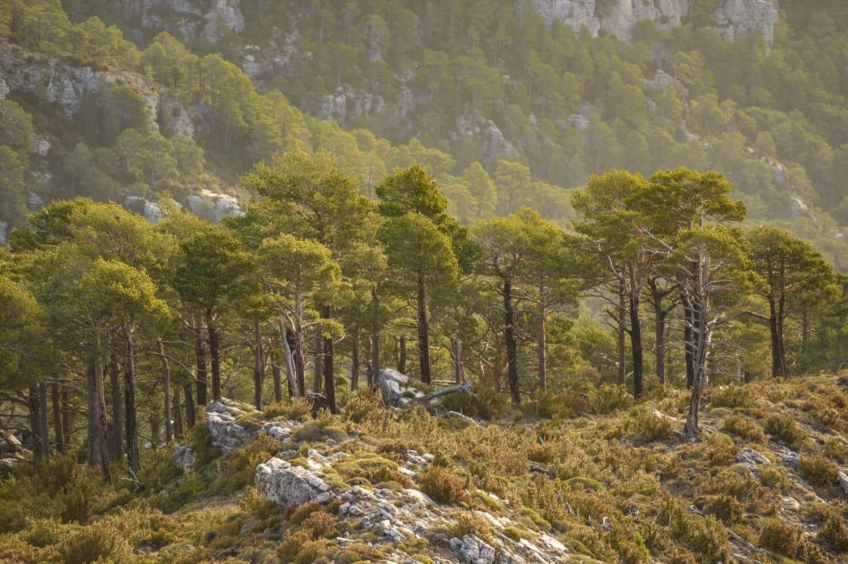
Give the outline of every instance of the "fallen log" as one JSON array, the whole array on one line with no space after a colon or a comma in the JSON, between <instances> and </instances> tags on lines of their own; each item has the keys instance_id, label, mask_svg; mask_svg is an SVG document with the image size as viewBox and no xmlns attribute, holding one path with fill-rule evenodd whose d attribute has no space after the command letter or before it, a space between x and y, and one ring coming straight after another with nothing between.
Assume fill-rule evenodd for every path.
<instances>
[{"instance_id":1,"label":"fallen log","mask_svg":"<svg viewBox=\"0 0 848 564\"><path fill-rule=\"evenodd\" d=\"M460 393L460 392L469 394L473 396L474 394L470 391L473 384L469 381L462 384L453 386L424 395L416 398L412 398L414 402L426 403L434 399L454 393Z\"/></svg>"}]
</instances>

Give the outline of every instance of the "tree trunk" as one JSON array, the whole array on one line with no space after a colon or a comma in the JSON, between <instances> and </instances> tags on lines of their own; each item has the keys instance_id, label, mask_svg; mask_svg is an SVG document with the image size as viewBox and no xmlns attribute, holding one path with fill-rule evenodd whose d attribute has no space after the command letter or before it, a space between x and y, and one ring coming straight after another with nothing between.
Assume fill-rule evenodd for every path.
<instances>
[{"instance_id":1,"label":"tree trunk","mask_svg":"<svg viewBox=\"0 0 848 564\"><path fill-rule=\"evenodd\" d=\"M174 435L175 439L180 440L182 439L184 435L183 424L182 405L179 386L175 386L173 393L173 409L174 415L173 419Z\"/></svg>"},{"instance_id":2,"label":"tree trunk","mask_svg":"<svg viewBox=\"0 0 848 564\"><path fill-rule=\"evenodd\" d=\"M406 374L407 348L406 345L406 337L402 335L399 339L399 359L397 371L403 374Z\"/></svg>"},{"instance_id":3,"label":"tree trunk","mask_svg":"<svg viewBox=\"0 0 848 564\"><path fill-rule=\"evenodd\" d=\"M65 436L63 426L63 422L59 387L58 383L54 382L51 385L51 396L54 424L54 430L56 442L56 448L59 454L65 454Z\"/></svg>"},{"instance_id":4,"label":"tree trunk","mask_svg":"<svg viewBox=\"0 0 848 564\"><path fill-rule=\"evenodd\" d=\"M338 413L335 395L334 362L334 343L331 335L324 339L323 347L324 353L324 360L323 364L324 374L324 385L325 395L330 412L334 414ZM332 309L328 306L322 307L322 316L326 319L330 319L332 314Z\"/></svg>"},{"instance_id":5,"label":"tree trunk","mask_svg":"<svg viewBox=\"0 0 848 564\"><path fill-rule=\"evenodd\" d=\"M164 415L165 437L165 443L170 444L173 438L172 427L171 385L171 378L169 364L167 359L164 354L164 349L160 338L158 344L159 353L162 364L163 374Z\"/></svg>"},{"instance_id":6,"label":"tree trunk","mask_svg":"<svg viewBox=\"0 0 848 564\"><path fill-rule=\"evenodd\" d=\"M105 390L103 370L103 365L99 362L95 362L94 367L95 394L97 421L96 431L97 437L97 444L96 448L98 452L102 476L105 481L111 481L111 474L108 447L107 422L106 413ZM98 349L101 347L98 341Z\"/></svg>"},{"instance_id":7,"label":"tree trunk","mask_svg":"<svg viewBox=\"0 0 848 564\"><path fill-rule=\"evenodd\" d=\"M40 422L38 411L39 407L38 390L38 386L34 385L29 388L28 408L32 447L34 469L38 470L39 464L43 455L42 440Z\"/></svg>"},{"instance_id":8,"label":"tree trunk","mask_svg":"<svg viewBox=\"0 0 848 564\"><path fill-rule=\"evenodd\" d=\"M431 373L429 343L429 322L427 314L427 292L423 277L419 274L418 283L417 303L418 323L419 359L421 381L426 384L431 384Z\"/></svg>"},{"instance_id":9,"label":"tree trunk","mask_svg":"<svg viewBox=\"0 0 848 564\"><path fill-rule=\"evenodd\" d=\"M94 360L89 361L86 371L87 381L86 391L87 409L87 463L90 468L95 468L99 460L98 439L98 414L96 390Z\"/></svg>"},{"instance_id":10,"label":"tree trunk","mask_svg":"<svg viewBox=\"0 0 848 564\"><path fill-rule=\"evenodd\" d=\"M512 302L511 289L511 283L505 280L503 286L504 316L504 334L508 365L508 377L510 388L512 402L514 406L519 406L521 402L520 387L517 358L517 344L516 339L515 316Z\"/></svg>"},{"instance_id":11,"label":"tree trunk","mask_svg":"<svg viewBox=\"0 0 848 564\"><path fill-rule=\"evenodd\" d=\"M633 366L634 398L639 400L644 392L643 351L641 331L641 325L639 313L640 299L640 290L636 284L635 273L631 267L630 274L629 309L631 350Z\"/></svg>"},{"instance_id":12,"label":"tree trunk","mask_svg":"<svg viewBox=\"0 0 848 564\"><path fill-rule=\"evenodd\" d=\"M280 368L278 363L274 361L274 356L269 356L271 363L272 373L274 392L274 402L281 402L283 398L282 383L282 377Z\"/></svg>"},{"instance_id":13,"label":"tree trunk","mask_svg":"<svg viewBox=\"0 0 848 564\"><path fill-rule=\"evenodd\" d=\"M807 343L810 333L810 328L809 311L805 309L802 314L802 351L803 347Z\"/></svg>"},{"instance_id":14,"label":"tree trunk","mask_svg":"<svg viewBox=\"0 0 848 564\"><path fill-rule=\"evenodd\" d=\"M461 344L461 340L457 337L455 338L454 357L455 381L456 384L460 384L462 380L462 367Z\"/></svg>"},{"instance_id":15,"label":"tree trunk","mask_svg":"<svg viewBox=\"0 0 848 564\"><path fill-rule=\"evenodd\" d=\"M299 321L299 317L296 317L295 330L291 331L287 328L282 316L279 319L281 339L284 349L284 355L286 363L288 386L290 393L290 397L297 398L304 397L305 385L303 370L302 341L302 330Z\"/></svg>"},{"instance_id":16,"label":"tree trunk","mask_svg":"<svg viewBox=\"0 0 848 564\"><path fill-rule=\"evenodd\" d=\"M712 334L712 329L708 322L709 302L709 294L706 284L709 278L709 273L705 271L705 260L701 251L701 259L693 265L694 297L692 302L695 325L694 333L696 338L694 349L694 376L688 417L685 425L684 432L690 440L696 440L700 435L699 415L701 395L706 384L707 372L707 363Z\"/></svg>"},{"instance_id":17,"label":"tree trunk","mask_svg":"<svg viewBox=\"0 0 848 564\"><path fill-rule=\"evenodd\" d=\"M323 368L323 362L324 358L323 351L323 338L321 326L317 324L314 336L314 354L313 393L320 394L322 389L322 382L324 373Z\"/></svg>"},{"instance_id":18,"label":"tree trunk","mask_svg":"<svg viewBox=\"0 0 848 564\"><path fill-rule=\"evenodd\" d=\"M624 282L622 280L619 290L618 333L618 385L626 385L626 347L625 343L626 333L626 322L625 324L626 311Z\"/></svg>"},{"instance_id":19,"label":"tree trunk","mask_svg":"<svg viewBox=\"0 0 848 564\"><path fill-rule=\"evenodd\" d=\"M126 430L127 452L130 471L137 476L140 466L140 457L138 441L138 430L136 396L136 387L134 365L134 345L132 335L132 329L124 326L125 348L124 379L125 409L126 413Z\"/></svg>"},{"instance_id":20,"label":"tree trunk","mask_svg":"<svg viewBox=\"0 0 848 564\"><path fill-rule=\"evenodd\" d=\"M352 391L358 390L359 383L360 361L359 355L360 353L360 331L358 326L353 328L352 341L351 368L351 379L350 386Z\"/></svg>"},{"instance_id":21,"label":"tree trunk","mask_svg":"<svg viewBox=\"0 0 848 564\"><path fill-rule=\"evenodd\" d=\"M695 335L693 329L695 321L694 318L692 304L688 297L682 295L682 300L684 316L684 352L687 380L687 389L691 390L693 388L695 375L694 366L694 344L693 340Z\"/></svg>"},{"instance_id":22,"label":"tree trunk","mask_svg":"<svg viewBox=\"0 0 848 564\"><path fill-rule=\"evenodd\" d=\"M294 368L296 372L296 379L297 397L302 398L306 398L305 369L304 346L304 335L302 321L302 309L298 304L295 319L295 331L294 364ZM299 295L296 299L299 301Z\"/></svg>"},{"instance_id":23,"label":"tree trunk","mask_svg":"<svg viewBox=\"0 0 848 564\"><path fill-rule=\"evenodd\" d=\"M110 450L112 459L117 461L123 458L123 427L122 402L118 361L117 356L113 351L110 356L110 370L109 368L112 412L112 425L113 433L112 442Z\"/></svg>"},{"instance_id":24,"label":"tree trunk","mask_svg":"<svg viewBox=\"0 0 848 564\"><path fill-rule=\"evenodd\" d=\"M254 336L255 340L254 345L254 407L258 410L262 410L262 396L264 364L263 351L259 322L258 319L254 321Z\"/></svg>"},{"instance_id":25,"label":"tree trunk","mask_svg":"<svg viewBox=\"0 0 848 564\"><path fill-rule=\"evenodd\" d=\"M379 305L379 297L377 293L376 288L372 288L372 311L370 347L370 356L369 356L371 367L368 373L368 379L369 389L375 389L377 384L377 380L380 369L380 344L379 340L380 328Z\"/></svg>"},{"instance_id":26,"label":"tree trunk","mask_svg":"<svg viewBox=\"0 0 848 564\"><path fill-rule=\"evenodd\" d=\"M660 385L665 385L665 318L667 314L662 307L662 299L658 293L654 292L655 337L656 374Z\"/></svg>"},{"instance_id":27,"label":"tree trunk","mask_svg":"<svg viewBox=\"0 0 848 564\"><path fill-rule=\"evenodd\" d=\"M196 385L197 391L197 404L203 406L207 404L207 352L203 337L203 329L201 325L197 325L195 329L196 330L195 349L197 369Z\"/></svg>"},{"instance_id":28,"label":"tree trunk","mask_svg":"<svg viewBox=\"0 0 848 564\"><path fill-rule=\"evenodd\" d=\"M192 428L196 422L196 407L193 395L193 389L191 384L186 384L183 388L183 394L185 398L186 424L188 429Z\"/></svg>"},{"instance_id":29,"label":"tree trunk","mask_svg":"<svg viewBox=\"0 0 848 564\"><path fill-rule=\"evenodd\" d=\"M538 356L538 381L539 389L543 392L547 390L546 355L546 320L547 322L546 308L544 304L540 304L538 334L537 338Z\"/></svg>"},{"instance_id":30,"label":"tree trunk","mask_svg":"<svg viewBox=\"0 0 848 564\"><path fill-rule=\"evenodd\" d=\"M43 379L38 385L38 396L39 404L38 415L40 436L42 437L41 444L42 452L45 460L49 462L51 453L49 435L49 429L47 391L47 386Z\"/></svg>"},{"instance_id":31,"label":"tree trunk","mask_svg":"<svg viewBox=\"0 0 848 564\"><path fill-rule=\"evenodd\" d=\"M366 378L369 390L373 390L375 378L373 371L372 352L372 347L373 337L369 336L366 340L365 346L366 372Z\"/></svg>"},{"instance_id":32,"label":"tree trunk","mask_svg":"<svg viewBox=\"0 0 848 564\"><path fill-rule=\"evenodd\" d=\"M785 298L782 294L778 303L777 322L777 328L779 359L779 370L784 379L788 379L788 371L786 361L785 338L785 331L784 324L786 316L785 309Z\"/></svg>"},{"instance_id":33,"label":"tree trunk","mask_svg":"<svg viewBox=\"0 0 848 564\"><path fill-rule=\"evenodd\" d=\"M62 424L64 432L64 443L69 446L71 442L71 412L69 404L69 392L64 388L61 395L62 397Z\"/></svg>"},{"instance_id":34,"label":"tree trunk","mask_svg":"<svg viewBox=\"0 0 848 564\"><path fill-rule=\"evenodd\" d=\"M220 365L219 334L217 328L212 324L211 315L209 315L207 329L208 333L212 375L212 397L213 401L219 400L222 396Z\"/></svg>"}]
</instances>

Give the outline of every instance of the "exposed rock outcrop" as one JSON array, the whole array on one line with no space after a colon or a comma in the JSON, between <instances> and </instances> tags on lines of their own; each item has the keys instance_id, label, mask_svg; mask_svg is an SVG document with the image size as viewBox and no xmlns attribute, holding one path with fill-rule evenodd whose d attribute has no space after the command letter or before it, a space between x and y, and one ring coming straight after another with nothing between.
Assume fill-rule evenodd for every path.
<instances>
[{"instance_id":1,"label":"exposed rock outcrop","mask_svg":"<svg viewBox=\"0 0 848 564\"><path fill-rule=\"evenodd\" d=\"M11 471L18 463L24 459L24 450L21 443L11 432L0 429L0 474Z\"/></svg>"},{"instance_id":2,"label":"exposed rock outcrop","mask_svg":"<svg viewBox=\"0 0 848 564\"><path fill-rule=\"evenodd\" d=\"M240 207L237 199L229 195L214 193L204 188L199 194L192 194L187 197L187 203L190 210L195 214L212 220L217 223L224 217L231 216L240 216L244 214Z\"/></svg>"},{"instance_id":3,"label":"exposed rock outcrop","mask_svg":"<svg viewBox=\"0 0 848 564\"><path fill-rule=\"evenodd\" d=\"M190 0L122 0L125 19L138 18L142 26L152 32L167 31L186 42L200 37L215 43L227 32L240 32L244 30L244 18L240 8L240 0L212 0L208 2L194 2Z\"/></svg>"},{"instance_id":4,"label":"exposed rock outcrop","mask_svg":"<svg viewBox=\"0 0 848 564\"><path fill-rule=\"evenodd\" d=\"M6 86L7 92L15 92L43 96L47 103L60 105L68 117L73 117L79 109L86 93L98 91L104 83L121 81L136 88L144 98L149 110L154 127L159 108L159 94L141 77L124 72L96 70L87 66L79 67L70 65L59 59L28 53L13 45L5 44L0 47L0 79Z\"/></svg>"},{"instance_id":5,"label":"exposed rock outcrop","mask_svg":"<svg viewBox=\"0 0 848 564\"><path fill-rule=\"evenodd\" d=\"M313 471L290 463L280 458L273 458L267 462L257 467L255 477L255 486L257 490L265 499L274 501L281 505L292 505L299 506L314 500L320 503L325 503L334 498L336 494L332 490L331 486L324 481L324 475L317 471Z\"/></svg>"},{"instance_id":6,"label":"exposed rock outcrop","mask_svg":"<svg viewBox=\"0 0 848 564\"><path fill-rule=\"evenodd\" d=\"M623 40L629 40L636 22L653 21L659 29L669 30L687 23L695 6L695 0L534 0L534 4L542 17L549 22L557 20L577 30L584 25L594 37L602 32ZM718 10L707 17L709 27L714 28L725 40L731 40L755 30L760 32L770 45L773 40L774 29L778 21L777 0L721 0Z\"/></svg>"}]
</instances>

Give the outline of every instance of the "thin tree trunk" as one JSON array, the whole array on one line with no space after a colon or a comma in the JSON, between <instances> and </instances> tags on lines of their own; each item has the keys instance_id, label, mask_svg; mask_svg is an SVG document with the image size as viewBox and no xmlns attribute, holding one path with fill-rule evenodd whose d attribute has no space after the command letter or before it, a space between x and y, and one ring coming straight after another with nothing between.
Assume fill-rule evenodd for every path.
<instances>
[{"instance_id":1,"label":"thin tree trunk","mask_svg":"<svg viewBox=\"0 0 848 564\"><path fill-rule=\"evenodd\" d=\"M809 311L804 310L802 314L802 351L804 344L805 346L809 338L810 332L810 328Z\"/></svg>"},{"instance_id":2,"label":"thin tree trunk","mask_svg":"<svg viewBox=\"0 0 848 564\"><path fill-rule=\"evenodd\" d=\"M39 407L38 412L39 428L41 439L41 446L44 459L49 462L51 454L49 435L49 429L47 391L47 386L43 379L38 385L38 393Z\"/></svg>"},{"instance_id":3,"label":"thin tree trunk","mask_svg":"<svg viewBox=\"0 0 848 564\"><path fill-rule=\"evenodd\" d=\"M282 383L282 377L280 368L278 363L274 361L273 355L268 355L271 363L274 392L274 402L281 402L283 398Z\"/></svg>"},{"instance_id":4,"label":"thin tree trunk","mask_svg":"<svg viewBox=\"0 0 848 564\"><path fill-rule=\"evenodd\" d=\"M406 372L407 351L406 342L406 337L402 335L399 339L399 353L398 372L405 374Z\"/></svg>"},{"instance_id":5,"label":"thin tree trunk","mask_svg":"<svg viewBox=\"0 0 848 564\"><path fill-rule=\"evenodd\" d=\"M87 463L90 468L95 468L99 460L98 439L98 408L96 391L95 365L93 360L89 362L86 370L87 382L86 390L87 410Z\"/></svg>"},{"instance_id":6,"label":"thin tree trunk","mask_svg":"<svg viewBox=\"0 0 848 564\"><path fill-rule=\"evenodd\" d=\"M517 344L516 339L515 316L512 302L511 289L511 283L505 280L503 286L504 316L504 334L508 364L508 377L513 405L519 406L521 402L520 387L517 358Z\"/></svg>"},{"instance_id":7,"label":"thin tree trunk","mask_svg":"<svg viewBox=\"0 0 848 564\"><path fill-rule=\"evenodd\" d=\"M160 338L158 344L159 353L162 364L163 374L164 415L165 437L165 443L170 444L173 438L172 427L171 385L171 378L169 364L167 359L164 354L164 347Z\"/></svg>"},{"instance_id":8,"label":"thin tree trunk","mask_svg":"<svg viewBox=\"0 0 848 564\"><path fill-rule=\"evenodd\" d=\"M203 406L207 404L207 353L203 337L203 329L200 324L194 327L196 332L195 347L197 370L196 386L197 390L197 404Z\"/></svg>"},{"instance_id":9,"label":"thin tree trunk","mask_svg":"<svg viewBox=\"0 0 848 564\"><path fill-rule=\"evenodd\" d=\"M377 293L376 288L372 288L372 321L370 344L370 359L371 367L368 373L368 379L369 389L375 389L377 384L378 375L380 370L380 336L379 297Z\"/></svg>"},{"instance_id":10,"label":"thin tree trunk","mask_svg":"<svg viewBox=\"0 0 848 564\"><path fill-rule=\"evenodd\" d=\"M462 356L461 341L458 336L455 338L454 357L455 381L456 384L460 384L462 380Z\"/></svg>"},{"instance_id":11,"label":"thin tree trunk","mask_svg":"<svg viewBox=\"0 0 848 564\"><path fill-rule=\"evenodd\" d=\"M323 369L323 362L324 358L323 351L323 339L321 325L317 325L314 337L314 354L313 393L320 394L322 389Z\"/></svg>"},{"instance_id":12,"label":"thin tree trunk","mask_svg":"<svg viewBox=\"0 0 848 564\"><path fill-rule=\"evenodd\" d=\"M654 293L655 336L656 375L661 386L665 384L665 318L667 314L662 307L662 298L656 293Z\"/></svg>"},{"instance_id":13,"label":"thin tree trunk","mask_svg":"<svg viewBox=\"0 0 848 564\"><path fill-rule=\"evenodd\" d=\"M180 440L184 437L182 406L180 390L179 386L175 386L173 393L173 409L174 415L173 419L174 435L175 439Z\"/></svg>"},{"instance_id":14,"label":"thin tree trunk","mask_svg":"<svg viewBox=\"0 0 848 564\"><path fill-rule=\"evenodd\" d=\"M294 364L294 368L296 372L296 379L297 397L302 398L306 398L305 369L304 346L304 338L302 320L302 310L298 304L295 320L295 330Z\"/></svg>"},{"instance_id":15,"label":"thin tree trunk","mask_svg":"<svg viewBox=\"0 0 848 564\"><path fill-rule=\"evenodd\" d=\"M429 342L429 322L427 314L427 292L423 277L419 274L418 283L417 303L418 323L419 359L421 381L426 384L431 384L431 372Z\"/></svg>"},{"instance_id":16,"label":"thin tree trunk","mask_svg":"<svg viewBox=\"0 0 848 564\"><path fill-rule=\"evenodd\" d=\"M706 384L707 372L707 361L712 335L712 330L708 322L709 302L709 295L706 285L708 274L703 266L705 262L702 251L700 260L693 264L694 298L692 303L694 311L693 319L696 325L694 331L696 338L694 359L694 375L689 412L684 430L685 433L690 440L696 440L700 433L699 416L701 395Z\"/></svg>"},{"instance_id":17,"label":"thin tree trunk","mask_svg":"<svg viewBox=\"0 0 848 564\"><path fill-rule=\"evenodd\" d=\"M28 407L30 428L32 445L33 461L34 470L38 470L39 465L43 455L42 440L40 422L38 411L39 407L38 390L37 384L29 387Z\"/></svg>"},{"instance_id":18,"label":"thin tree trunk","mask_svg":"<svg viewBox=\"0 0 848 564\"><path fill-rule=\"evenodd\" d=\"M641 325L639 313L640 299L640 292L636 285L635 274L631 267L630 278L629 307L631 350L633 366L634 398L638 399L644 394L643 351L641 331Z\"/></svg>"},{"instance_id":19,"label":"thin tree trunk","mask_svg":"<svg viewBox=\"0 0 848 564\"><path fill-rule=\"evenodd\" d=\"M334 362L334 343L331 335L324 339L323 347L324 353L324 360L323 364L324 374L324 384L325 394L330 412L334 414L338 413L335 395ZM322 317L326 319L330 319L332 315L332 310L329 305L322 308Z\"/></svg>"},{"instance_id":20,"label":"thin tree trunk","mask_svg":"<svg viewBox=\"0 0 848 564\"><path fill-rule=\"evenodd\" d=\"M54 382L51 385L51 396L54 424L54 430L56 442L56 448L59 454L65 454L65 436L63 426L63 421L61 405L61 397L58 383Z\"/></svg>"},{"instance_id":21,"label":"thin tree trunk","mask_svg":"<svg viewBox=\"0 0 848 564\"><path fill-rule=\"evenodd\" d=\"M373 336L369 336L366 340L365 346L366 372L366 378L369 390L374 389L374 382L376 379L373 372L372 349Z\"/></svg>"},{"instance_id":22,"label":"thin tree trunk","mask_svg":"<svg viewBox=\"0 0 848 564\"><path fill-rule=\"evenodd\" d=\"M693 329L695 322L692 304L688 297L682 295L682 300L684 316L684 352L687 381L687 389L692 390L695 376L694 371L694 344L693 339L695 335Z\"/></svg>"},{"instance_id":23,"label":"thin tree trunk","mask_svg":"<svg viewBox=\"0 0 848 564\"><path fill-rule=\"evenodd\" d=\"M778 314L777 318L778 322L778 346L780 363L779 364L779 370L784 379L788 379L789 376L786 361L785 338L785 329L784 324L786 316L785 311L785 297L781 295L778 305Z\"/></svg>"},{"instance_id":24,"label":"thin tree trunk","mask_svg":"<svg viewBox=\"0 0 848 564\"><path fill-rule=\"evenodd\" d=\"M619 291L618 331L618 385L626 385L626 347L625 343L626 325L625 320L627 308L625 302L625 295L624 284L622 280Z\"/></svg>"},{"instance_id":25,"label":"thin tree trunk","mask_svg":"<svg viewBox=\"0 0 848 564\"><path fill-rule=\"evenodd\" d=\"M214 402L222 398L222 394L220 364L219 334L217 329L212 323L210 314L207 329L208 333L212 375L212 398Z\"/></svg>"},{"instance_id":26,"label":"thin tree trunk","mask_svg":"<svg viewBox=\"0 0 848 564\"><path fill-rule=\"evenodd\" d=\"M122 402L118 359L116 354L113 351L110 356L109 372L112 410L112 425L113 433L111 449L112 460L119 460L123 458L123 427Z\"/></svg>"},{"instance_id":27,"label":"thin tree trunk","mask_svg":"<svg viewBox=\"0 0 848 564\"><path fill-rule=\"evenodd\" d=\"M547 314L545 304L540 304L538 334L537 338L538 358L538 381L539 389L543 392L547 390L546 352L546 328Z\"/></svg>"},{"instance_id":28,"label":"thin tree trunk","mask_svg":"<svg viewBox=\"0 0 848 564\"><path fill-rule=\"evenodd\" d=\"M62 424L64 432L64 444L69 445L71 441L71 412L69 404L69 392L64 388L61 395L62 397Z\"/></svg>"},{"instance_id":29,"label":"thin tree trunk","mask_svg":"<svg viewBox=\"0 0 848 564\"><path fill-rule=\"evenodd\" d=\"M302 331L300 327L299 321L295 323L295 330L291 331L287 329L282 316L279 319L281 339L284 349L284 353L286 364L288 385L290 392L290 396L295 398L304 397L303 393L305 388L303 373L302 340Z\"/></svg>"},{"instance_id":30,"label":"thin tree trunk","mask_svg":"<svg viewBox=\"0 0 848 564\"><path fill-rule=\"evenodd\" d=\"M358 390L359 383L360 361L359 355L360 353L360 330L358 326L355 326L353 330L352 339L351 370L351 380L350 384L352 392Z\"/></svg>"},{"instance_id":31,"label":"thin tree trunk","mask_svg":"<svg viewBox=\"0 0 848 564\"><path fill-rule=\"evenodd\" d=\"M125 409L126 413L126 430L127 452L130 471L137 475L140 468L140 457L138 441L138 429L134 361L134 346L132 336L132 331L130 327L124 327L125 347L124 380Z\"/></svg>"},{"instance_id":32,"label":"thin tree trunk","mask_svg":"<svg viewBox=\"0 0 848 564\"><path fill-rule=\"evenodd\" d=\"M183 386L183 391L185 399L186 423L188 429L192 428L196 422L196 407L193 395L193 389L190 383Z\"/></svg>"},{"instance_id":33,"label":"thin tree trunk","mask_svg":"<svg viewBox=\"0 0 848 564\"><path fill-rule=\"evenodd\" d=\"M254 321L254 336L255 340L254 347L254 407L258 410L262 410L262 392L264 376L264 362L260 328L258 319Z\"/></svg>"},{"instance_id":34,"label":"thin tree trunk","mask_svg":"<svg viewBox=\"0 0 848 564\"><path fill-rule=\"evenodd\" d=\"M97 424L97 452L98 450L102 478L106 481L111 481L111 472L109 462L107 424L105 394L105 388L103 370L103 365L98 361L94 365L95 394L96 402ZM100 347L100 343L98 341L98 351Z\"/></svg>"}]
</instances>

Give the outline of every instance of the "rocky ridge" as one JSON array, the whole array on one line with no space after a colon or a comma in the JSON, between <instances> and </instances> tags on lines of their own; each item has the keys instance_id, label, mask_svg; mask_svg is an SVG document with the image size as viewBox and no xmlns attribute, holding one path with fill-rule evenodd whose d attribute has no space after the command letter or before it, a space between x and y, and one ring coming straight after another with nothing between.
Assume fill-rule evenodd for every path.
<instances>
[{"instance_id":1,"label":"rocky ridge","mask_svg":"<svg viewBox=\"0 0 848 564\"><path fill-rule=\"evenodd\" d=\"M257 412L249 406L222 398L206 407L206 423L211 435L213 445L226 454L231 454L264 434L286 447L292 447L257 467L254 480L255 488L264 499L285 506L299 507L311 502L336 507L339 521L348 532L332 540L343 548L356 542L359 536L370 538L369 547L393 554L389 562L416 563L400 546L427 540L432 551L431 558L434 563L466 562L470 564L523 564L528 562L551 563L570 560L569 551L561 542L546 533L534 534L532 538L523 537L516 541L504 534L505 530L516 526L517 522L507 515L461 509L437 503L416 487L398 488L364 485L350 486L339 480L339 466L356 462L357 456L339 450L310 448L304 454L301 440L292 445L292 438L303 424L286 419L256 422ZM397 471L415 481L433 462L434 456L406 449ZM449 535L463 517L482 520L495 532L495 536L484 540L472 533L457 537ZM183 465L194 457L183 445L174 448L177 462ZM508 502L487 493L493 505L501 506L508 514Z\"/></svg>"},{"instance_id":2,"label":"rocky ridge","mask_svg":"<svg viewBox=\"0 0 848 564\"><path fill-rule=\"evenodd\" d=\"M630 39L635 23L643 21L653 21L659 29L668 30L684 25L692 13L695 4L694 0L533 0L538 12L548 22L558 21L575 29L585 26L594 37L602 32L626 41ZM725 40L731 40L755 30L760 32L770 45L773 40L775 26L779 19L776 0L723 0L716 11L708 17L709 27L714 28Z\"/></svg>"}]
</instances>

